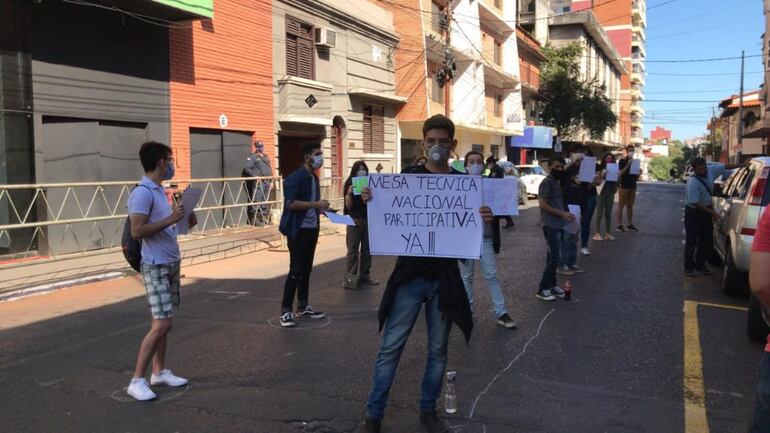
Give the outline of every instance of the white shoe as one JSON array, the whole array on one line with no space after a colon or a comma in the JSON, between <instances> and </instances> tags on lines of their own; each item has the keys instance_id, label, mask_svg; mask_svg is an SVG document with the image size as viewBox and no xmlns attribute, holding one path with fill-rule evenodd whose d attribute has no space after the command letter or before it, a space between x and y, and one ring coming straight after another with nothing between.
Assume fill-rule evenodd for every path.
<instances>
[{"instance_id":1,"label":"white shoe","mask_svg":"<svg viewBox=\"0 0 770 433\"><path fill-rule=\"evenodd\" d=\"M590 251L586 247L582 247L580 251L585 256L591 255Z\"/></svg>"},{"instance_id":2,"label":"white shoe","mask_svg":"<svg viewBox=\"0 0 770 433\"><path fill-rule=\"evenodd\" d=\"M146 380L143 377L138 379L132 379L131 383L127 389L127 394L129 395L138 401L147 401L155 399L157 396L149 387Z\"/></svg>"},{"instance_id":3,"label":"white shoe","mask_svg":"<svg viewBox=\"0 0 770 433\"><path fill-rule=\"evenodd\" d=\"M173 387L179 387L188 384L188 380L184 378L176 376L172 373L170 369L164 369L158 374L152 374L150 383L154 386L157 385L163 385Z\"/></svg>"}]
</instances>

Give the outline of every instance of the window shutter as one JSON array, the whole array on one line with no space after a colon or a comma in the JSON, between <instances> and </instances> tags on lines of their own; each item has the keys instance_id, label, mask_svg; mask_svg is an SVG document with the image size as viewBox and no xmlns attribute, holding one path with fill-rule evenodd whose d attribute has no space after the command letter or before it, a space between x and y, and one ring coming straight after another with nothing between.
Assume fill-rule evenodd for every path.
<instances>
[{"instance_id":1,"label":"window shutter","mask_svg":"<svg viewBox=\"0 0 770 433\"><path fill-rule=\"evenodd\" d=\"M299 38L297 39L298 51L297 49L298 57L298 67L297 76L308 79L314 79L313 56L313 51L314 45L311 40Z\"/></svg>"},{"instance_id":2,"label":"window shutter","mask_svg":"<svg viewBox=\"0 0 770 433\"><path fill-rule=\"evenodd\" d=\"M287 74L308 79L314 79L314 63L313 59L314 53L313 30L312 26L305 24L298 20L287 17L286 24L286 54Z\"/></svg>"},{"instance_id":3,"label":"window shutter","mask_svg":"<svg viewBox=\"0 0 770 433\"><path fill-rule=\"evenodd\" d=\"M372 106L372 153L384 153L384 111L382 106Z\"/></svg>"},{"instance_id":4,"label":"window shutter","mask_svg":"<svg viewBox=\"0 0 770 433\"><path fill-rule=\"evenodd\" d=\"M372 139L373 121L372 117L373 113L372 105L363 105L363 127L362 125L363 133L363 147L364 153L373 153L372 145L373 147Z\"/></svg>"},{"instance_id":5,"label":"window shutter","mask_svg":"<svg viewBox=\"0 0 770 433\"><path fill-rule=\"evenodd\" d=\"M286 44L286 59L287 75L296 76L298 75L298 51L297 36L287 35Z\"/></svg>"}]
</instances>

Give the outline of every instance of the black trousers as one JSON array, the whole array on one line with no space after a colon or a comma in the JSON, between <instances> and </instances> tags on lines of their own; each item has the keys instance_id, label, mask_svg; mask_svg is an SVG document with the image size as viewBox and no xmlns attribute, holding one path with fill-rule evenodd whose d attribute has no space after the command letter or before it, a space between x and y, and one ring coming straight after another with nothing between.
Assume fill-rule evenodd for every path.
<instances>
[{"instance_id":1,"label":"black trousers","mask_svg":"<svg viewBox=\"0 0 770 433\"><path fill-rule=\"evenodd\" d=\"M248 196L248 201L253 202L255 197L256 181L252 180L248 180L244 182L244 183ZM252 205L247 206L247 221L249 225L253 225L255 223L256 207Z\"/></svg>"},{"instance_id":2,"label":"black trousers","mask_svg":"<svg viewBox=\"0 0 770 433\"><path fill-rule=\"evenodd\" d=\"M362 222L355 226L347 226L346 235L347 246L346 267L346 272L352 274L358 274L362 281L366 281L370 279L370 273L372 261L369 245L368 229L367 224Z\"/></svg>"},{"instance_id":3,"label":"black trousers","mask_svg":"<svg viewBox=\"0 0 770 433\"><path fill-rule=\"evenodd\" d=\"M684 262L684 266L685 270L703 269L707 260L713 249L713 224L711 214L691 207L685 207L685 224L686 238Z\"/></svg>"},{"instance_id":4,"label":"black trousers","mask_svg":"<svg viewBox=\"0 0 770 433\"><path fill-rule=\"evenodd\" d=\"M308 305L309 289L309 278L312 271L315 251L319 235L319 228L313 229L300 229L298 236L294 239L288 238L288 246L290 254L290 269L285 283L282 304L282 313L291 312L293 308L293 302L296 294L297 300L297 306L300 310Z\"/></svg>"}]
</instances>

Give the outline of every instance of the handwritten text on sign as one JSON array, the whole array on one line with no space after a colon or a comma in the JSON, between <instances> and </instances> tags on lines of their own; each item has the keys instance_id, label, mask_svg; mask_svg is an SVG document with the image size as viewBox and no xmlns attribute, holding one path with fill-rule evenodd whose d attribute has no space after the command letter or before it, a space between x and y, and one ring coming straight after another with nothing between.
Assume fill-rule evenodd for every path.
<instances>
[{"instance_id":1,"label":"handwritten text on sign","mask_svg":"<svg viewBox=\"0 0 770 433\"><path fill-rule=\"evenodd\" d=\"M390 255L479 259L480 255L484 224L479 212L482 202L481 177L461 175L409 174L370 174L369 186L372 192L372 199L368 205L368 223L371 254L376 255Z\"/></svg>"}]
</instances>

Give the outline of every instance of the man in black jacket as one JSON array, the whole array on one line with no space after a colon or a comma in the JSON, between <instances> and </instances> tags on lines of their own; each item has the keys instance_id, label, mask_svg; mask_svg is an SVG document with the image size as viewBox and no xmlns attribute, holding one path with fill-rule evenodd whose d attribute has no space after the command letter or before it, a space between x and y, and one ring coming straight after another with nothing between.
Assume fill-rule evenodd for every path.
<instances>
[{"instance_id":1,"label":"man in black jacket","mask_svg":"<svg viewBox=\"0 0 770 433\"><path fill-rule=\"evenodd\" d=\"M472 315L456 258L410 257L400 256L397 261L382 298L378 315L381 331L384 327L381 345L375 365L373 383L367 404L367 416L359 431L367 433L379 433L389 393L403 349L424 303L428 338L428 357L422 383L422 396L420 402L420 421L430 433L450 432L446 422L437 417L435 410L437 400L441 392L447 361L449 331L452 323L456 324L469 340L473 326ZM404 173L464 174L448 166L449 156L458 143L454 138L455 127L451 120L439 114L426 120L423 127L423 146L429 161L423 166L405 168ZM486 223L493 221L489 207L481 207L480 213ZM362 198L367 203L371 198L371 192L368 188L363 191Z\"/></svg>"}]
</instances>

